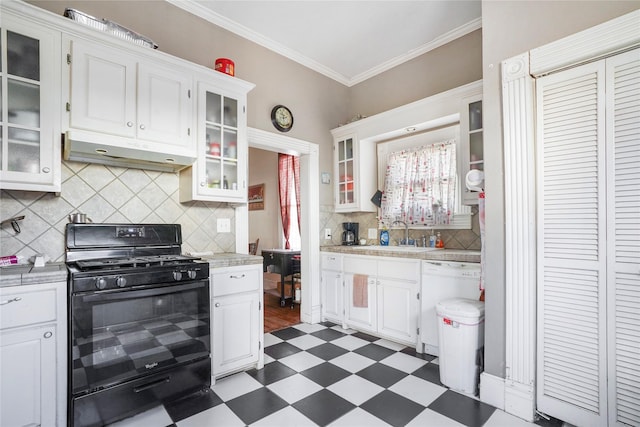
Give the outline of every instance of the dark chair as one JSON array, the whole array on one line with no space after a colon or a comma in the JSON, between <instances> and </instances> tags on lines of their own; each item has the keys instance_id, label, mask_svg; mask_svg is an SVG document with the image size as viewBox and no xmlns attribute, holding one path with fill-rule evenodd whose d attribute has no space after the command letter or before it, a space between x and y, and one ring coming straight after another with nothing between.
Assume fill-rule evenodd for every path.
<instances>
[{"instance_id":1,"label":"dark chair","mask_svg":"<svg viewBox=\"0 0 640 427\"><path fill-rule=\"evenodd\" d=\"M252 255L257 255L257 251L260 238L259 240L259 238L253 243L249 243L249 254Z\"/></svg>"}]
</instances>

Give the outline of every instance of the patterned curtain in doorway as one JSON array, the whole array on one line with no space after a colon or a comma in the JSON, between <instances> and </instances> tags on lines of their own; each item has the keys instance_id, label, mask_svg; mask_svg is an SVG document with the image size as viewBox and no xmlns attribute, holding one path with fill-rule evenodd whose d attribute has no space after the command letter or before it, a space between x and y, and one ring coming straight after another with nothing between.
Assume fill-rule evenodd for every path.
<instances>
[{"instance_id":1,"label":"patterned curtain in doorway","mask_svg":"<svg viewBox=\"0 0 640 427\"><path fill-rule=\"evenodd\" d=\"M294 188L298 222L298 229L300 230L300 181L299 176L300 172L299 157L280 153L278 155L278 180L281 218L285 240L285 249L290 249L289 234L291 224L290 203L289 203L291 196L290 190Z\"/></svg>"}]
</instances>

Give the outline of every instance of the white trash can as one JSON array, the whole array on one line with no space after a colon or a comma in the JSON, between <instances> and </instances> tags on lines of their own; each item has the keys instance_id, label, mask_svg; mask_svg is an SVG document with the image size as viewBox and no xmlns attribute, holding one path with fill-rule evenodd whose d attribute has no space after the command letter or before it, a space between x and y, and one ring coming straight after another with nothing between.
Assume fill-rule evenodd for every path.
<instances>
[{"instance_id":1,"label":"white trash can","mask_svg":"<svg viewBox=\"0 0 640 427\"><path fill-rule=\"evenodd\" d=\"M479 376L483 368L484 332L484 302L468 299L454 298L439 302L436 307L438 326L439 348L439 366L441 383L454 390L464 393L477 395Z\"/></svg>"}]
</instances>

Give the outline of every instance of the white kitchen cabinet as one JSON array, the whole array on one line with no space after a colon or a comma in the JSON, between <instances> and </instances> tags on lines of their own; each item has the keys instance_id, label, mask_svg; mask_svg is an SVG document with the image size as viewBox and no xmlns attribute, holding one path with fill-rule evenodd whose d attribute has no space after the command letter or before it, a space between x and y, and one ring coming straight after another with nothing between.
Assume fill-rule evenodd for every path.
<instances>
[{"instance_id":1,"label":"white kitchen cabinet","mask_svg":"<svg viewBox=\"0 0 640 427\"><path fill-rule=\"evenodd\" d=\"M342 255L330 253L321 253L321 263L322 315L323 320L331 321L339 324L343 324L344 314L344 286L342 268Z\"/></svg>"},{"instance_id":2,"label":"white kitchen cabinet","mask_svg":"<svg viewBox=\"0 0 640 427\"><path fill-rule=\"evenodd\" d=\"M47 28L3 6L0 12L2 19L0 34L0 189L59 192L61 188L60 104L59 84L60 80L60 67L61 35L59 31Z\"/></svg>"},{"instance_id":3,"label":"white kitchen cabinet","mask_svg":"<svg viewBox=\"0 0 640 427\"><path fill-rule=\"evenodd\" d=\"M420 260L352 255L344 255L343 259L344 303L344 324L349 327L395 341L410 345L417 345L419 318L420 266ZM366 306L356 306L355 302L353 280L355 275L367 275L367 299Z\"/></svg>"},{"instance_id":4,"label":"white kitchen cabinet","mask_svg":"<svg viewBox=\"0 0 640 427\"><path fill-rule=\"evenodd\" d=\"M0 376L1 380L0 385L0 425L13 426L35 425L48 426L66 426L66 363L67 359L66 344L66 282L16 286L0 288Z\"/></svg>"},{"instance_id":5,"label":"white kitchen cabinet","mask_svg":"<svg viewBox=\"0 0 640 427\"><path fill-rule=\"evenodd\" d=\"M191 129L192 121L192 72L179 66L144 57L101 43L75 38L68 41L70 48L69 62L71 71L69 114L69 128L111 135L143 141L153 142L155 151L171 152L177 150L195 151Z\"/></svg>"},{"instance_id":6,"label":"white kitchen cabinet","mask_svg":"<svg viewBox=\"0 0 640 427\"><path fill-rule=\"evenodd\" d=\"M180 201L185 202L194 200L247 203L247 175L248 147L246 123L246 98L253 85L217 72L198 83L197 94L197 162L180 173Z\"/></svg>"},{"instance_id":7,"label":"white kitchen cabinet","mask_svg":"<svg viewBox=\"0 0 640 427\"><path fill-rule=\"evenodd\" d=\"M376 212L376 207L370 200L376 190L376 171L375 166L376 162L375 143L360 143L356 134L341 135L337 132L332 131L334 138L334 206L335 212Z\"/></svg>"},{"instance_id":8,"label":"white kitchen cabinet","mask_svg":"<svg viewBox=\"0 0 640 427\"><path fill-rule=\"evenodd\" d=\"M260 369L263 364L263 348L262 270L261 265L249 265L212 269L211 275L212 299L211 309L212 325L212 375L214 379L242 369L253 367Z\"/></svg>"},{"instance_id":9,"label":"white kitchen cabinet","mask_svg":"<svg viewBox=\"0 0 640 427\"><path fill-rule=\"evenodd\" d=\"M460 145L462 153L461 165L462 169L459 175L464 183L466 175L469 171L475 169L484 171L483 139L482 102L482 93L461 99L460 120ZM478 204L478 192L470 190L463 184L463 204L468 205Z\"/></svg>"}]
</instances>

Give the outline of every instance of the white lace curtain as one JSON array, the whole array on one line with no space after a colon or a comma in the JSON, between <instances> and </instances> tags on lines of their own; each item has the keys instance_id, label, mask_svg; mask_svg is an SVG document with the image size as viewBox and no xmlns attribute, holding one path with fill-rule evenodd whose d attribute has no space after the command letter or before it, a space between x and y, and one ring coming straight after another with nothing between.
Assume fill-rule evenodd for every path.
<instances>
[{"instance_id":1,"label":"white lace curtain","mask_svg":"<svg viewBox=\"0 0 640 427\"><path fill-rule=\"evenodd\" d=\"M441 224L449 224L454 211L456 200L456 148L455 139L443 142L391 153L388 157L383 196L381 202L381 222L388 227L396 220L401 220L410 225L422 225L429 226Z\"/></svg>"}]
</instances>

